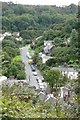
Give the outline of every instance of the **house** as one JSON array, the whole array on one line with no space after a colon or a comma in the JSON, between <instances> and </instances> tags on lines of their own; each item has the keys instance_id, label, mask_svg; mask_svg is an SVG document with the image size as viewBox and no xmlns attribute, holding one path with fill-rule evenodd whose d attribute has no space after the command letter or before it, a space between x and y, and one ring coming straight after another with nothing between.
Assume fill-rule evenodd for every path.
<instances>
[{"instance_id":1,"label":"house","mask_svg":"<svg viewBox=\"0 0 80 120\"><path fill-rule=\"evenodd\" d=\"M54 41L44 41L44 52L46 55L52 53L53 49L55 45L54 46Z\"/></svg>"},{"instance_id":2,"label":"house","mask_svg":"<svg viewBox=\"0 0 80 120\"><path fill-rule=\"evenodd\" d=\"M39 57L43 58L42 59L42 63L46 63L46 61L52 58L54 58L49 55L52 53L52 52L55 45L54 46L54 41L44 41L44 45L43 52L41 52L39 53Z\"/></svg>"},{"instance_id":3,"label":"house","mask_svg":"<svg viewBox=\"0 0 80 120\"><path fill-rule=\"evenodd\" d=\"M65 96L69 98L71 93L71 90L67 87L61 87L60 90L60 94L59 94L61 98L65 98Z\"/></svg>"},{"instance_id":4,"label":"house","mask_svg":"<svg viewBox=\"0 0 80 120\"><path fill-rule=\"evenodd\" d=\"M70 38L66 39L65 40L63 43L66 45L68 45L70 42Z\"/></svg>"},{"instance_id":5,"label":"house","mask_svg":"<svg viewBox=\"0 0 80 120\"><path fill-rule=\"evenodd\" d=\"M15 37L19 37L20 35L20 33L18 32L13 32L12 36L13 35Z\"/></svg>"},{"instance_id":6,"label":"house","mask_svg":"<svg viewBox=\"0 0 80 120\"><path fill-rule=\"evenodd\" d=\"M39 54L39 57L43 58L42 59L42 63L46 63L46 61L52 58L54 57L52 57L42 53L41 51Z\"/></svg>"},{"instance_id":7,"label":"house","mask_svg":"<svg viewBox=\"0 0 80 120\"><path fill-rule=\"evenodd\" d=\"M39 55L39 57L42 57L42 52L40 52Z\"/></svg>"},{"instance_id":8,"label":"house","mask_svg":"<svg viewBox=\"0 0 80 120\"><path fill-rule=\"evenodd\" d=\"M43 81L44 87L44 92L45 90L47 94L50 93L50 87L48 83L44 82Z\"/></svg>"},{"instance_id":9,"label":"house","mask_svg":"<svg viewBox=\"0 0 80 120\"><path fill-rule=\"evenodd\" d=\"M2 82L7 80L7 77L5 76L0 76L0 85L2 85Z\"/></svg>"},{"instance_id":10,"label":"house","mask_svg":"<svg viewBox=\"0 0 80 120\"><path fill-rule=\"evenodd\" d=\"M11 36L11 33L10 32L6 32L3 34L5 38L5 36Z\"/></svg>"},{"instance_id":11,"label":"house","mask_svg":"<svg viewBox=\"0 0 80 120\"><path fill-rule=\"evenodd\" d=\"M44 101L46 98L46 94L42 91L38 94L41 101L42 99Z\"/></svg>"},{"instance_id":12,"label":"house","mask_svg":"<svg viewBox=\"0 0 80 120\"><path fill-rule=\"evenodd\" d=\"M53 49L54 46L52 45L46 45L48 46L44 47L44 52L46 55L52 53Z\"/></svg>"},{"instance_id":13,"label":"house","mask_svg":"<svg viewBox=\"0 0 80 120\"><path fill-rule=\"evenodd\" d=\"M77 79L78 75L78 71L74 70L74 68L70 68L60 67L54 67L51 69L56 69L60 71L61 71L62 75L65 76L63 75L67 75L68 78L73 79Z\"/></svg>"},{"instance_id":14,"label":"house","mask_svg":"<svg viewBox=\"0 0 80 120\"><path fill-rule=\"evenodd\" d=\"M0 36L0 39L1 43L4 38L4 36Z\"/></svg>"},{"instance_id":15,"label":"house","mask_svg":"<svg viewBox=\"0 0 80 120\"><path fill-rule=\"evenodd\" d=\"M4 34L0 34L0 41L1 41L7 36L11 36L11 33L9 32L5 32Z\"/></svg>"},{"instance_id":16,"label":"house","mask_svg":"<svg viewBox=\"0 0 80 120\"><path fill-rule=\"evenodd\" d=\"M49 102L55 104L56 104L56 97L53 97L55 96L51 93L49 94L48 94L45 100L45 102Z\"/></svg>"},{"instance_id":17,"label":"house","mask_svg":"<svg viewBox=\"0 0 80 120\"><path fill-rule=\"evenodd\" d=\"M15 39L18 41L22 41L24 39L21 37Z\"/></svg>"},{"instance_id":18,"label":"house","mask_svg":"<svg viewBox=\"0 0 80 120\"><path fill-rule=\"evenodd\" d=\"M55 44L54 43L54 41L50 40L46 41L44 41L44 46L51 45Z\"/></svg>"},{"instance_id":19,"label":"house","mask_svg":"<svg viewBox=\"0 0 80 120\"><path fill-rule=\"evenodd\" d=\"M52 58L54 57L48 56L47 56L44 54L42 54L42 63L46 63L46 61Z\"/></svg>"}]
</instances>

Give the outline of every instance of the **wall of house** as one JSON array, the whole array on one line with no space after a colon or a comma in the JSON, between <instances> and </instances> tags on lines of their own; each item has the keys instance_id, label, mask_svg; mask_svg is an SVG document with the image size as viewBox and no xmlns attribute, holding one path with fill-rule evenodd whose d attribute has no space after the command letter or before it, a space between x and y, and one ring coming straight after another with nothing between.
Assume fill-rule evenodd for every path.
<instances>
[{"instance_id":1,"label":"wall of house","mask_svg":"<svg viewBox=\"0 0 80 120\"><path fill-rule=\"evenodd\" d=\"M61 73L64 75L66 74L68 77L68 78L73 79L77 79L78 75L78 72L68 72L66 71Z\"/></svg>"}]
</instances>

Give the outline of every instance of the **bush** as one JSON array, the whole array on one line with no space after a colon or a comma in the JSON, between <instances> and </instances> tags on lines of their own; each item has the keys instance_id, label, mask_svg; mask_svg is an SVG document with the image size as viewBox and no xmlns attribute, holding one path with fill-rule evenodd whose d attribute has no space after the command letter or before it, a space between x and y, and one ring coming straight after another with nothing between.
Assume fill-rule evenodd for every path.
<instances>
[{"instance_id":1,"label":"bush","mask_svg":"<svg viewBox=\"0 0 80 120\"><path fill-rule=\"evenodd\" d=\"M14 57L12 61L14 62L18 62L21 61L21 57L17 55L17 56Z\"/></svg>"},{"instance_id":2,"label":"bush","mask_svg":"<svg viewBox=\"0 0 80 120\"><path fill-rule=\"evenodd\" d=\"M20 70L22 71L19 71L17 75L17 79L21 80L26 79L26 75L24 71Z\"/></svg>"}]
</instances>

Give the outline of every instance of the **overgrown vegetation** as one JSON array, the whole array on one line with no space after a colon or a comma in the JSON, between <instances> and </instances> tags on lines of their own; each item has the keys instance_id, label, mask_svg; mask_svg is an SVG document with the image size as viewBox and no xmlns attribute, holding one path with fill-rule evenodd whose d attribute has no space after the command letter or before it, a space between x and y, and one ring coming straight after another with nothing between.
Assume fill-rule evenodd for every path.
<instances>
[{"instance_id":1,"label":"overgrown vegetation","mask_svg":"<svg viewBox=\"0 0 80 120\"><path fill-rule=\"evenodd\" d=\"M43 51L43 44L44 40L51 40L55 42L55 47L52 53L51 53L52 55L55 59L56 63L53 63L50 65L54 66L63 65L63 64L65 61L68 65L72 60L72 64L79 64L78 57L79 53L78 48L78 37L77 39L78 33L78 28L79 30L78 21L78 6L74 4L72 4L68 6L63 7L51 6L34 6L20 5L14 4L10 2L11 3L3 3L2 11L3 9L2 17L3 15L2 20L3 25L2 27L3 33L4 31L8 31L12 32L15 31L20 32L21 37L23 37L23 44L33 43L31 42L33 41L35 42L34 46L32 46L35 51L36 55L37 54L41 51ZM36 41L35 40L37 36L42 36L42 38ZM71 41L68 41L69 40Z\"/></svg>"},{"instance_id":2,"label":"overgrown vegetation","mask_svg":"<svg viewBox=\"0 0 80 120\"><path fill-rule=\"evenodd\" d=\"M23 64L21 59L20 56L20 52L19 48L21 43L18 41L13 37L5 37L5 38L2 43L2 47L3 45L2 49L3 55L4 55L2 59L2 67L3 69L2 74L8 77L9 79L10 76L14 76L14 78L21 79L25 79L26 77L24 69L24 64Z\"/></svg>"},{"instance_id":3,"label":"overgrown vegetation","mask_svg":"<svg viewBox=\"0 0 80 120\"><path fill-rule=\"evenodd\" d=\"M3 51L2 54L5 55L1 58L2 60L1 64L2 64L3 69L2 74L8 77L13 76L18 79L25 79L24 65L21 60L19 47L23 45L30 44L31 42L31 47L35 52L34 56L33 57L34 64L37 64L37 66L42 73L44 78L44 81L48 82L51 88L55 87L59 87L67 85L68 82L73 92L72 97L72 101L67 101L67 105L65 102L61 103L60 99L57 100L57 104L53 105L50 103L47 104L39 100L37 96L39 92L35 90L27 87L26 83L23 86L14 84L13 86L3 85L2 92L3 90L2 105L2 115L3 119L7 117L20 118L28 117L31 118L75 118L79 117L78 102L79 94L78 89L80 88L78 85L79 78L76 80L72 80L72 81L66 77L67 76L62 77L60 71L53 70L49 69L54 66L67 66L68 65L73 67L74 66L79 66L80 64L79 58L78 31L79 28L78 23L78 16L77 14L78 6L72 4L68 6L63 7L51 6L34 6L20 5L14 4L11 2L9 3L3 2L2 9L2 32L4 33L5 31L12 32L20 32L20 36L23 38L23 41L18 41L13 37L5 37L5 38L2 43L2 47ZM44 44L44 40L50 40L54 41L54 46L55 46L53 50L50 54L53 58L49 59L45 64L42 63L41 58L37 57L39 52L43 52ZM42 36L41 38L36 40L38 36ZM31 52L29 49L29 53L31 54ZM0 19L1 21L1 17L0 15Z\"/></svg>"},{"instance_id":4,"label":"overgrown vegetation","mask_svg":"<svg viewBox=\"0 0 80 120\"><path fill-rule=\"evenodd\" d=\"M3 119L24 118L46 118L44 119L49 118L73 118L74 116L75 120L78 116L77 111L77 107L76 96L74 96L74 101L73 103L69 102L67 105L65 102L61 103L61 100L58 98L56 102L56 104L54 104L54 101L52 105L50 102L46 102L46 103L43 101L41 101L38 95L39 93L39 91L37 91L33 88L29 88L28 84L26 84L26 83L22 85L19 83L14 84L10 86L11 85L7 85L7 83L4 83L2 89L3 90L2 95L3 95L2 100L2 111L0 111L1 114L2 112L2 117Z\"/></svg>"}]
</instances>

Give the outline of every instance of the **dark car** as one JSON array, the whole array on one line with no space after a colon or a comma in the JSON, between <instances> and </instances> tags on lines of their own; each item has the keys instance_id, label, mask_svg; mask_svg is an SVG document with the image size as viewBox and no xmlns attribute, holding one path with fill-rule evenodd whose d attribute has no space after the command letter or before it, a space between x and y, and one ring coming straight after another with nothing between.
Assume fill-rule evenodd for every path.
<instances>
[{"instance_id":1,"label":"dark car","mask_svg":"<svg viewBox=\"0 0 80 120\"><path fill-rule=\"evenodd\" d=\"M33 71L35 71L35 69L34 65L31 65L32 72Z\"/></svg>"}]
</instances>

